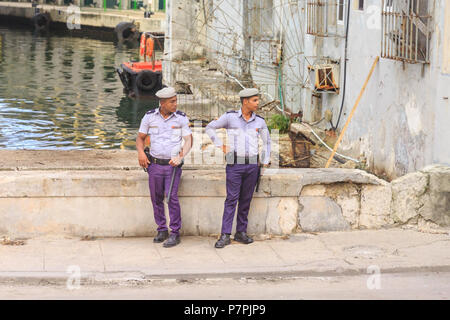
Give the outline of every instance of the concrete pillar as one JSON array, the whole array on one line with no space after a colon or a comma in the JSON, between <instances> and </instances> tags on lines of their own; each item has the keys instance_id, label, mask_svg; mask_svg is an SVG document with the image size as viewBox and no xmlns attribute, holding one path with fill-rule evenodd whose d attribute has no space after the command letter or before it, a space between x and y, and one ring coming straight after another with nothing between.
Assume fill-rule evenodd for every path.
<instances>
[{"instance_id":1,"label":"concrete pillar","mask_svg":"<svg viewBox=\"0 0 450 320\"><path fill-rule=\"evenodd\" d=\"M242 66L242 75L245 80L251 82L251 69L250 65L251 49L251 44L252 46L250 31L249 13L249 9L250 3L244 0L243 5L243 13L242 17L243 21L243 28L244 48L243 52L244 58Z\"/></svg>"},{"instance_id":2,"label":"concrete pillar","mask_svg":"<svg viewBox=\"0 0 450 320\"><path fill-rule=\"evenodd\" d=\"M172 25L172 4L170 0L166 6L166 32L164 40L164 49L162 69L163 75L163 82L167 85L171 85L172 83L173 64L172 61L172 30L173 26Z\"/></svg>"},{"instance_id":3,"label":"concrete pillar","mask_svg":"<svg viewBox=\"0 0 450 320\"><path fill-rule=\"evenodd\" d=\"M131 4L131 0L121 0L121 6L122 10L128 10L130 8Z\"/></svg>"},{"instance_id":4,"label":"concrete pillar","mask_svg":"<svg viewBox=\"0 0 450 320\"><path fill-rule=\"evenodd\" d=\"M197 12L202 9L199 2L191 0L174 0L166 2L166 14L167 24L171 30L169 34L171 40L171 47L172 45L171 53L173 59L185 59L199 54L194 52L200 44L198 38L198 27ZM189 40L191 39L196 39L195 43Z\"/></svg>"}]
</instances>

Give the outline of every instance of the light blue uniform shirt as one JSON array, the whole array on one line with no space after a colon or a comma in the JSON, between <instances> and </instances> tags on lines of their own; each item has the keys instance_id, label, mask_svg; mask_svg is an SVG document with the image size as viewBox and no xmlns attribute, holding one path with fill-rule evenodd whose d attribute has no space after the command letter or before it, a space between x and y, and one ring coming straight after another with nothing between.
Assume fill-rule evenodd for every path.
<instances>
[{"instance_id":1,"label":"light blue uniform shirt","mask_svg":"<svg viewBox=\"0 0 450 320\"><path fill-rule=\"evenodd\" d=\"M264 158L260 160L264 164L268 164L270 160L271 144L270 135L264 118L252 113L251 117L247 122L243 117L241 108L240 110L229 111L221 116L218 120L215 120L208 124L205 131L217 147L220 147L224 144L216 134L216 129L224 128L227 129L227 135L231 151L235 151L238 157L248 156L252 157L258 155L259 148L258 145L258 138L262 138L263 144L262 146Z\"/></svg>"},{"instance_id":2,"label":"light blue uniform shirt","mask_svg":"<svg viewBox=\"0 0 450 320\"><path fill-rule=\"evenodd\" d=\"M139 132L150 136L150 153L153 157L161 159L170 159L178 155L181 150L182 142L182 137L188 136L193 133L189 127L189 119L183 112L177 111L171 115L166 119L164 119L160 112L160 108L148 111L141 121Z\"/></svg>"}]
</instances>

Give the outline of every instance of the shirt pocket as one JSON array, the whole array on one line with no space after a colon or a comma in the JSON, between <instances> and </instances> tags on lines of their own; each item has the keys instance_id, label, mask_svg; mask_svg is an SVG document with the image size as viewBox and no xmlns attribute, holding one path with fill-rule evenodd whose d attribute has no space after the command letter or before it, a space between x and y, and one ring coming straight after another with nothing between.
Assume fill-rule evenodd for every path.
<instances>
[{"instance_id":1,"label":"shirt pocket","mask_svg":"<svg viewBox=\"0 0 450 320\"><path fill-rule=\"evenodd\" d=\"M181 138L182 133L182 129L181 125L174 125L172 126L171 127L171 140L175 142L178 142Z\"/></svg>"},{"instance_id":2,"label":"shirt pocket","mask_svg":"<svg viewBox=\"0 0 450 320\"><path fill-rule=\"evenodd\" d=\"M148 133L150 135L158 135L159 133L159 127L157 126L149 126Z\"/></svg>"},{"instance_id":3,"label":"shirt pocket","mask_svg":"<svg viewBox=\"0 0 450 320\"><path fill-rule=\"evenodd\" d=\"M227 134L231 136L238 136L243 134L242 130L238 127L229 127L227 130Z\"/></svg>"}]
</instances>

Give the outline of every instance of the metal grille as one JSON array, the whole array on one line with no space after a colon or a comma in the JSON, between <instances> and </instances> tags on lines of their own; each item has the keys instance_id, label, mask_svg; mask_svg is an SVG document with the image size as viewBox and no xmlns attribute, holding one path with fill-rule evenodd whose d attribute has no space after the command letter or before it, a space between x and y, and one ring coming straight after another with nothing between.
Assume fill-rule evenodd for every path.
<instances>
[{"instance_id":1,"label":"metal grille","mask_svg":"<svg viewBox=\"0 0 450 320\"><path fill-rule=\"evenodd\" d=\"M338 6L336 0L311 0L307 2L307 34L319 36L328 36L332 35L330 32L330 26L336 25L336 12Z\"/></svg>"},{"instance_id":2,"label":"metal grille","mask_svg":"<svg viewBox=\"0 0 450 320\"><path fill-rule=\"evenodd\" d=\"M382 30L383 34L381 48L382 48L381 57L391 59L412 63L429 63L430 23L431 17L428 12L429 4L429 0L396 0L396 1L382 0Z\"/></svg>"}]
</instances>

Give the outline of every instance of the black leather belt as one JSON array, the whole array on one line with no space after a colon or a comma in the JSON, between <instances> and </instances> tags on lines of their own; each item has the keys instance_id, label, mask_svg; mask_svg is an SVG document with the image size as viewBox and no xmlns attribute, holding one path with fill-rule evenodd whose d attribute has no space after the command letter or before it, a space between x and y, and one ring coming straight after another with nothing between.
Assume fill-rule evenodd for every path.
<instances>
[{"instance_id":1,"label":"black leather belt","mask_svg":"<svg viewBox=\"0 0 450 320\"><path fill-rule=\"evenodd\" d=\"M252 156L238 157L236 152L230 152L225 155L226 162L229 164L259 164L259 155Z\"/></svg>"},{"instance_id":2,"label":"black leather belt","mask_svg":"<svg viewBox=\"0 0 450 320\"><path fill-rule=\"evenodd\" d=\"M150 155L149 159L150 163L161 165L169 165L169 163L171 159L162 159L156 158ZM181 168L184 164L184 160L182 160L182 162L176 167Z\"/></svg>"},{"instance_id":3,"label":"black leather belt","mask_svg":"<svg viewBox=\"0 0 450 320\"><path fill-rule=\"evenodd\" d=\"M149 159L150 163L162 165L169 165L170 159L162 159L156 158L150 155Z\"/></svg>"}]
</instances>

